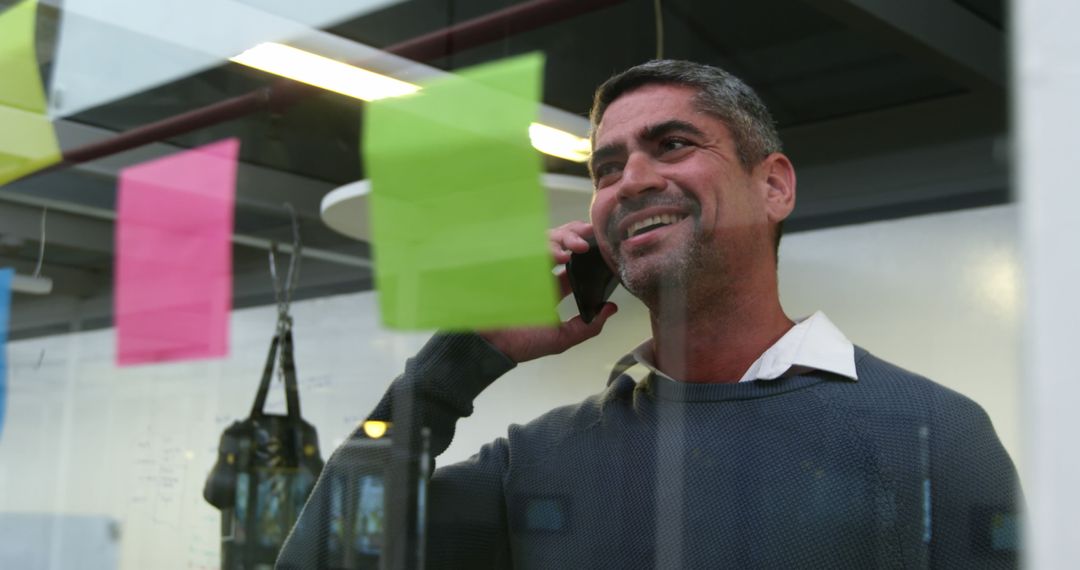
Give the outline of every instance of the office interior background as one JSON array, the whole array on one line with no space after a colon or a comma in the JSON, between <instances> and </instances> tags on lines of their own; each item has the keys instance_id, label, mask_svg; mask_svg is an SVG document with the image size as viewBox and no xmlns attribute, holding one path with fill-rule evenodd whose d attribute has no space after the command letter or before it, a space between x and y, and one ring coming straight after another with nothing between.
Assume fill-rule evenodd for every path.
<instances>
[{"instance_id":1,"label":"office interior background","mask_svg":"<svg viewBox=\"0 0 1080 570\"><path fill-rule=\"evenodd\" d=\"M353 431L432 331L394 331L380 321L362 157L364 102L348 95L315 88L294 100L207 120L205 111L281 84L281 76L231 60L248 48L273 40L417 84L475 66L537 51L546 56L538 121L582 140L593 89L611 74L659 55L719 65L748 81L770 106L798 176L798 202L779 251L781 298L789 315L800 318L821 309L860 347L973 398L984 407L1021 473L1029 503L1027 564L1052 569L1079 555L1064 523L1080 502L1070 482L1080 473L1080 454L1067 440L1078 426L1070 407L1080 396L1069 340L1075 337L1078 227L1072 134L1080 123L1080 44L1068 30L1080 21L1080 8L1068 1L938 0L587 1L322 0L303 5L273 0L203 0L176 4L43 0L35 6L34 46L50 119L66 161L0 185L0 265L32 278L11 296L4 413L0 434L0 560L26 561L26 568L216 569L220 563L220 513L201 496L224 428L247 415L279 315L267 258L272 243L284 268L298 219L302 264L291 310L303 416L317 428L324 458ZM228 354L218 358L120 367L113 318L118 176L129 167L231 137L239 139ZM438 464L463 460L516 424L602 390L613 362L650 335L646 309L620 288L613 299L622 307L601 336L564 354L520 366L483 393ZM592 186L580 157L537 153L551 226L587 216ZM284 392L274 383L266 409L284 413ZM563 319L577 313L569 299L558 306ZM0 18L22 3L0 0Z\"/></svg>"}]
</instances>

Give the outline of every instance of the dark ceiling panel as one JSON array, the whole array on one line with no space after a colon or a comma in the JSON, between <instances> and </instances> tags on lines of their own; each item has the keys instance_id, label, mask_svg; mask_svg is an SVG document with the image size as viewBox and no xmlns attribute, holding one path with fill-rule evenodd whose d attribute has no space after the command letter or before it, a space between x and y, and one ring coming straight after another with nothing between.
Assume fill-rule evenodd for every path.
<instances>
[{"instance_id":1,"label":"dark ceiling panel","mask_svg":"<svg viewBox=\"0 0 1080 570\"><path fill-rule=\"evenodd\" d=\"M824 180L819 188L799 186L804 215L797 211L790 228L801 229L1008 200L1001 165L986 168L988 184L958 196L931 194L892 196L889 202L868 200L872 184L840 189L850 173L849 162L891 155L890 170L869 170L885 179L906 169L904 151L978 137L989 139L1004 132L1006 103L1001 91L973 94L938 66L881 40L874 32L815 8L812 0L663 0L664 56L719 65L744 78L762 94L788 139L788 148L807 181ZM184 149L232 136L242 139L241 161L270 169L274 180L282 172L321 182L283 196L271 193L254 178L239 181L236 232L260 238L290 241L291 223L280 202L287 198L308 204L302 232L307 246L369 259L369 245L338 235L314 220L317 201L324 189L363 177L360 153L362 104L343 96L326 93L310 97L280 113L258 113L203 129L166 141ZM653 0L630 1L463 51L425 63L449 71L537 50L546 54L544 103L585 117L595 87L612 74L656 56L655 12ZM71 120L122 132L268 86L274 78L239 65L225 64L79 114ZM385 47L523 2L504 0L414 0L394 5L331 28L329 32L375 47ZM115 206L115 179L77 169L62 169L3 187L8 192L107 210ZM109 252L57 245L48 249L45 262L65 275L86 277L84 289L64 284L71 299L108 298L112 259ZM265 250L237 246L234 250L237 307L271 300ZM372 273L364 268L305 262L304 296L369 289ZM0 242L0 255L18 262L21 271L36 260L33 237L10 235ZM1006 28L1003 0L951 0L999 29ZM39 20L38 51L47 75L56 22L56 10L42 6L48 17ZM543 156L545 171L585 176L583 165ZM969 165L989 162L989 153L978 149L967 154ZM108 302L95 305L99 324L108 324ZM814 202L816 193L838 203L849 197L856 207ZM42 321L26 325L42 331L65 325ZM108 216L98 222L111 228Z\"/></svg>"},{"instance_id":2,"label":"dark ceiling panel","mask_svg":"<svg viewBox=\"0 0 1080 570\"><path fill-rule=\"evenodd\" d=\"M716 2L673 0L663 4L666 56L717 64L743 77L760 91L782 128L954 94L963 89L912 61L885 49L800 1ZM628 2L468 50L428 63L452 70L532 51L542 51L546 56L544 103L585 117L595 87L613 73L656 55L654 3L640 0ZM359 147L361 104L343 96L324 94L305 100L280 114L258 113L169 140L186 148L234 135L242 139L243 161L339 185L362 177ZM270 77L237 65L228 64L80 114L73 120L121 131L242 94L269 83ZM333 33L381 48L515 4L504 0L453 1L419 0L398 4L335 27ZM558 159L544 158L547 171L584 175L584 167Z\"/></svg>"}]
</instances>

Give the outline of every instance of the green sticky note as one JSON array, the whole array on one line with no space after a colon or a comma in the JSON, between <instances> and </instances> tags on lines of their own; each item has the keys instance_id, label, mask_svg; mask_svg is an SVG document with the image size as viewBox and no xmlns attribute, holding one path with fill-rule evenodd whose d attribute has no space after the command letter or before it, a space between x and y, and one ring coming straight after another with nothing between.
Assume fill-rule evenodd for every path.
<instances>
[{"instance_id":1,"label":"green sticky note","mask_svg":"<svg viewBox=\"0 0 1080 570\"><path fill-rule=\"evenodd\" d=\"M541 158L531 147L527 128L537 117L544 57L534 54L483 65L426 84L414 95L376 101L367 106L363 144L365 167L371 181L370 211L376 285L384 325L395 328L465 330L555 323L557 294L547 242L548 212L545 193L540 185Z\"/></svg>"},{"instance_id":2,"label":"green sticky note","mask_svg":"<svg viewBox=\"0 0 1080 570\"><path fill-rule=\"evenodd\" d=\"M25 0L0 13L0 100L0 185L61 160L60 150L53 127L46 114L46 100L39 72L35 50L36 0Z\"/></svg>"}]
</instances>

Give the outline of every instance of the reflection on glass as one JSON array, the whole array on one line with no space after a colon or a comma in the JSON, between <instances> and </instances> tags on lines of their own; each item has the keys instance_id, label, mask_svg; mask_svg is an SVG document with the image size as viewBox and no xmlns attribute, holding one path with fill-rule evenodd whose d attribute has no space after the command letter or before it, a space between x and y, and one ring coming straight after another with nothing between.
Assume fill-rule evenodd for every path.
<instances>
[{"instance_id":1,"label":"reflection on glass","mask_svg":"<svg viewBox=\"0 0 1080 570\"><path fill-rule=\"evenodd\" d=\"M724 36L777 117L750 104L758 128L740 129L745 119L707 110L678 80L633 87L615 96L586 139L591 82L638 55L620 31L647 29L612 7L602 34L563 36L587 21L543 27L526 43L575 47L573 61L552 48L513 75L486 78L531 93L525 106L472 86L406 120L385 116L374 131L357 100L300 86L297 105L269 94L283 79L224 59L265 41L279 42L268 63L301 49L407 80L423 89L397 101L433 101L432 79L521 50L510 26L494 25L496 44L464 52L465 35L437 37L437 70L359 48L349 37L403 38L444 25L404 4L326 29L289 24L284 34L255 38L247 25L223 43L200 43L190 30L229 28L228 14L282 14L288 1L196 2L206 10L146 3L113 19L86 0L64 5L0 2L0 18L36 16L36 37L25 24L6 44L21 78L52 69L48 105L36 99L33 113L0 99L0 271L30 274L45 240L44 272L56 277L52 297L12 296L5 407L0 414L0 568L70 567L91 570L332 570L420 566L423 552L435 568L711 568L1016 567L1022 498L1011 462L1018 308L1009 304L1017 258L1010 205L862 224L829 209L852 195L874 215L873 192L943 192L986 160L978 140L907 149L904 141L959 133L931 130L921 112L940 119L963 106L965 87L889 53L877 58L851 31L800 3L780 1L800 46L851 46L852 50L805 49L828 74L785 67L791 36L766 29L763 18L719 18L702 2L662 7L685 12L669 26L708 21L682 48ZM182 299L210 291L211 258L184 239L125 239L115 220L119 171L236 136L236 211L146 198L167 174L137 188L154 220L185 221L174 236L196 236L209 217L231 224L216 234L219 256L215 326L206 325ZM7 186L5 172L42 153L20 121L53 110L66 147L120 136L222 102L258 111L199 128L89 164L72 162ZM142 345L191 340L229 349L215 360L115 365L126 289L113 280L119 243L148 262L149 279L132 291L160 296L168 311L155 312L135 335ZM553 320L551 258L563 266L586 247L623 284L590 325L577 320L571 299L560 305L562 328L518 328L511 308L524 301L544 320ZM328 188L374 174L381 168L400 169L385 203L352 220L378 239L361 245L322 228L317 198ZM267 367L266 415L234 423L249 406L269 326L295 315L301 372L281 383ZM270 241L305 260L292 313L267 281ZM806 174L792 224L846 222L840 227L789 233L777 257L778 223L794 200L794 169ZM390 302L403 323L449 328L406 335L382 327L379 303ZM873 120L881 113L911 124L896 143ZM308 425L267 419L288 410L300 392ZM439 467L403 436L422 426ZM580 184L540 189L537 166ZM427 222L394 215L419 193ZM337 451L322 472L315 429ZM373 263L391 263L403 288L370 291L394 275ZM785 146L747 142L777 126ZM744 35L773 63L744 60ZM523 255L536 283L519 271L495 271ZM755 13L760 3L728 3L717 11ZM462 318L443 321L422 295ZM50 207L48 239L39 238L37 220ZM743 102L756 100L738 83L723 84ZM168 56L178 50L198 52L187 65ZM158 264L179 259L178 275L166 276ZM360 152L381 147L388 154L363 162ZM579 114L549 112L556 99ZM921 101L917 110L894 107L907 99ZM507 2L507 11L544 4ZM574 10L587 1L549 3ZM589 287L570 279L576 297Z\"/></svg>"},{"instance_id":2,"label":"reflection on glass","mask_svg":"<svg viewBox=\"0 0 1080 570\"><path fill-rule=\"evenodd\" d=\"M378 555L382 549L384 526L384 499L382 478L375 475L365 475L360 480L360 489L356 511L356 520L354 524L355 534L355 548L363 554Z\"/></svg>"}]
</instances>

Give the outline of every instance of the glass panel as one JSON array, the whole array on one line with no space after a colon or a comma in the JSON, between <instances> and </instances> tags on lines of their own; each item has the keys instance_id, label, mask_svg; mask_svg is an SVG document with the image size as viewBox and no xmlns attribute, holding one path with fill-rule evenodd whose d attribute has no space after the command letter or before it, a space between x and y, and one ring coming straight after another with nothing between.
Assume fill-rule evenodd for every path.
<instances>
[{"instance_id":1,"label":"glass panel","mask_svg":"<svg viewBox=\"0 0 1080 570\"><path fill-rule=\"evenodd\" d=\"M1023 524L1021 391L1018 213L1010 198L1004 52L1007 11L993 2L942 3L918 12L868 3L621 1L462 2L214 0L181 3L0 1L0 296L0 568L174 569L605 568L1016 568Z\"/></svg>"}]
</instances>

